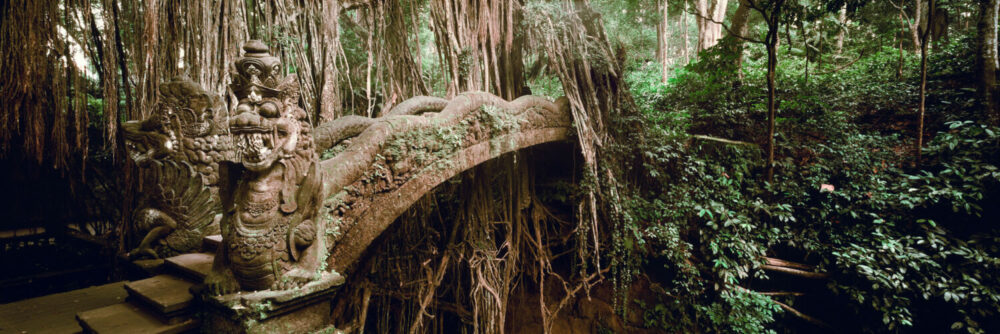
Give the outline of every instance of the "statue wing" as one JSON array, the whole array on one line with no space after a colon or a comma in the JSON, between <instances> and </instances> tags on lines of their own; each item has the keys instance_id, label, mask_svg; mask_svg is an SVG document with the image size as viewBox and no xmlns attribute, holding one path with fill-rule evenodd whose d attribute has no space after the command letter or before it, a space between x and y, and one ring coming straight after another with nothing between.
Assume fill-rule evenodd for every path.
<instances>
[{"instance_id":1,"label":"statue wing","mask_svg":"<svg viewBox=\"0 0 1000 334\"><path fill-rule=\"evenodd\" d=\"M218 202L213 198L210 188L205 185L201 175L197 173L191 165L185 162L166 161L153 167L156 173L160 176L158 186L168 209L177 222L179 229L189 230L200 229L211 224L218 209Z\"/></svg>"}]
</instances>

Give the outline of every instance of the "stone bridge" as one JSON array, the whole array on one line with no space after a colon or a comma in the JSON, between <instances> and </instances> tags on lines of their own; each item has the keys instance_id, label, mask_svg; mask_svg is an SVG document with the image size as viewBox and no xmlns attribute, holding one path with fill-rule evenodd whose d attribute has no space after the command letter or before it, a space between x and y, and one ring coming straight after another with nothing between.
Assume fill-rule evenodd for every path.
<instances>
[{"instance_id":1,"label":"stone bridge","mask_svg":"<svg viewBox=\"0 0 1000 334\"><path fill-rule=\"evenodd\" d=\"M350 272L372 243L417 201L440 184L473 167L508 153L545 143L569 140L574 131L568 100L526 96L509 101L485 92L466 92L449 100L424 96L407 99L379 118L347 116L313 127L301 105L296 77L283 75L279 62L259 40L244 45L245 54L230 66L234 106L184 77L161 85L159 102L146 120L128 122L122 126L130 158L141 167L140 184L145 188L129 230L144 237L127 255L137 265L145 257L159 258L167 269L152 277L125 285L135 303L156 306L158 318L171 321L154 323L131 332L161 332L152 328L191 329L200 326L208 332L313 332L331 326L330 299L344 281L340 273ZM90 332L116 332L120 325L143 324L148 315L128 302L78 314L79 323ZM203 298L199 306L195 306L189 288L196 286ZM204 317L190 316L199 307Z\"/></svg>"},{"instance_id":2,"label":"stone bridge","mask_svg":"<svg viewBox=\"0 0 1000 334\"><path fill-rule=\"evenodd\" d=\"M316 128L316 139L319 149L336 155L320 163L324 178L323 192L325 201L320 215L330 222L327 232L328 243L332 248L327 264L339 272L345 272L360 258L369 245L415 202L441 183L466 170L506 153L545 143L566 140L572 135L572 118L565 97L553 102L541 97L525 96L509 102L489 93L472 92L462 94L449 101L431 97L416 97L403 102L383 117L372 120L349 117ZM343 139L359 133L346 144Z\"/></svg>"},{"instance_id":3,"label":"stone bridge","mask_svg":"<svg viewBox=\"0 0 1000 334\"><path fill-rule=\"evenodd\" d=\"M228 135L222 127L205 123L226 124L226 107L189 81L166 85L165 104L148 120L126 124L131 157L145 169L155 191L138 216L141 224L155 226L143 240L145 252L162 258L152 277L123 283L130 297L126 302L95 304L75 316L79 324L87 333L160 333L193 331L233 333L295 333L332 332L336 319L331 318L340 287L346 281L339 273L349 272L371 245L396 219L435 187L466 170L510 152L545 143L568 140L574 132L566 98L553 102L541 97L525 96L510 102L484 92L464 93L450 100L431 97L412 97L379 118L347 116L305 131L313 143L299 146L309 147L316 177L292 184L286 177L278 177L281 186L297 185L307 193L316 194L322 203L300 200L298 208L314 207L318 212L315 234L325 263L306 284L289 288L249 289L221 294L210 292L210 280L228 255L245 256L240 250L282 251L283 244L244 238L242 242L226 241L233 236L234 210L224 209L236 193L229 173L240 170L228 163L247 153L245 146L269 140L254 134L249 140L237 132ZM237 188L269 189L276 184L242 179ZM276 227L291 226L296 222L278 218ZM281 163L285 169L296 169L293 161ZM245 212L254 217L267 217L267 213ZM270 258L264 264L280 263L280 258ZM65 320L66 315L52 315L57 322ZM165 257L167 248L180 255ZM310 183L310 179L322 180L322 185ZM214 210L222 210L211 223ZM280 210L298 212L282 205ZM261 253L248 252L252 259ZM325 158L317 161L315 151Z\"/></svg>"}]
</instances>

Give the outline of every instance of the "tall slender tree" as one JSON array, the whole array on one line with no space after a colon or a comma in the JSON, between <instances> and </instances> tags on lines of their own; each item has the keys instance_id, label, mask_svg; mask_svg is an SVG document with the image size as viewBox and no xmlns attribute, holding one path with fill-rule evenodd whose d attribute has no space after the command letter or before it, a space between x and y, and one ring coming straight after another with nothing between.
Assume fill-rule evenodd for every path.
<instances>
[{"instance_id":1,"label":"tall slender tree","mask_svg":"<svg viewBox=\"0 0 1000 334\"><path fill-rule=\"evenodd\" d=\"M927 86L927 60L930 32L931 30L929 24L920 34L921 68L920 100L918 110L918 120L916 137L916 163L919 164L922 153L924 130L924 124L926 104ZM927 13L927 22L932 22L934 13L936 9L936 0L928 0L929 6Z\"/></svg>"},{"instance_id":2,"label":"tall slender tree","mask_svg":"<svg viewBox=\"0 0 1000 334\"><path fill-rule=\"evenodd\" d=\"M843 47L847 30L847 3L843 4L838 12L838 30L836 39L835 54L839 55L843 53Z\"/></svg>"},{"instance_id":3,"label":"tall slender tree","mask_svg":"<svg viewBox=\"0 0 1000 334\"><path fill-rule=\"evenodd\" d=\"M775 142L776 98L776 74L778 61L777 56L777 51L782 12L785 2L784 0L747 0L747 4L762 15L767 26L767 30L764 41L767 51L767 72L766 79L768 92L767 93L767 140L766 179L773 182L774 171L775 151L776 146Z\"/></svg>"},{"instance_id":4,"label":"tall slender tree","mask_svg":"<svg viewBox=\"0 0 1000 334\"><path fill-rule=\"evenodd\" d=\"M661 77L661 82L667 83L669 67L673 59L670 55L669 41L671 37L670 31L669 8L669 2L665 0L657 0L657 9L660 15L660 18L657 24L657 41L656 58L660 65Z\"/></svg>"},{"instance_id":5,"label":"tall slender tree","mask_svg":"<svg viewBox=\"0 0 1000 334\"><path fill-rule=\"evenodd\" d=\"M1000 125L1000 106L997 101L998 85L997 80L999 63L998 62L998 10L1000 10L1000 0L979 0L979 6L980 14L977 26L977 32L978 56L977 63L980 75L978 88L984 111L994 125Z\"/></svg>"}]
</instances>

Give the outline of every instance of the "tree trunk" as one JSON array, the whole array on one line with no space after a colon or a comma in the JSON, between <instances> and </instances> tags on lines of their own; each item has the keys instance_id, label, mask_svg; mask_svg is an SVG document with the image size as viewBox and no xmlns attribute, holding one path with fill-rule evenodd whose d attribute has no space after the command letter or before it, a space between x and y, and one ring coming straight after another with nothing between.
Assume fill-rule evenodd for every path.
<instances>
[{"instance_id":1,"label":"tree trunk","mask_svg":"<svg viewBox=\"0 0 1000 334\"><path fill-rule=\"evenodd\" d=\"M1000 109L997 103L998 87L997 83L998 61L998 10L1000 10L1000 0L980 0L980 17L977 25L978 31L977 41L979 49L978 65L981 69L978 88L985 114L993 125L1000 125Z\"/></svg>"},{"instance_id":2,"label":"tree trunk","mask_svg":"<svg viewBox=\"0 0 1000 334\"><path fill-rule=\"evenodd\" d=\"M661 82L665 83L667 82L669 69L671 58L669 52L669 14L668 9L669 3L665 0L659 0L658 7L661 17L657 26L658 47L657 48L657 59L661 68Z\"/></svg>"},{"instance_id":3,"label":"tree trunk","mask_svg":"<svg viewBox=\"0 0 1000 334\"><path fill-rule=\"evenodd\" d=\"M322 31L324 44L322 52L322 82L319 105L319 123L326 122L341 116L343 112L340 93L339 72L336 68L337 57L340 53L339 24L340 4L338 0L327 0L322 3L322 17L324 24Z\"/></svg>"},{"instance_id":4,"label":"tree trunk","mask_svg":"<svg viewBox=\"0 0 1000 334\"><path fill-rule=\"evenodd\" d=\"M736 11L732 19L732 26L731 31L739 35L740 36L733 36L733 53L735 53L735 66L739 78L743 79L743 74L741 70L744 58L744 38L748 37L749 29L749 5L746 0L740 0Z\"/></svg>"},{"instance_id":5,"label":"tree trunk","mask_svg":"<svg viewBox=\"0 0 1000 334\"><path fill-rule=\"evenodd\" d=\"M911 21L910 26L911 35L914 48L914 50L921 50L921 42L920 31L922 12L922 6L923 0L914 0L915 5L914 10L912 23Z\"/></svg>"},{"instance_id":6,"label":"tree trunk","mask_svg":"<svg viewBox=\"0 0 1000 334\"><path fill-rule=\"evenodd\" d=\"M844 41L847 29L847 7L846 2L839 11L838 16L838 21L840 24L838 31L836 42L836 55L842 54Z\"/></svg>"},{"instance_id":7,"label":"tree trunk","mask_svg":"<svg viewBox=\"0 0 1000 334\"><path fill-rule=\"evenodd\" d=\"M690 49L689 41L690 43L689 32L688 14L689 8L689 3L685 0L684 3L684 10L680 17L680 24L682 32L683 46L681 57L683 58L686 65L690 60L690 55L689 51Z\"/></svg>"},{"instance_id":8,"label":"tree trunk","mask_svg":"<svg viewBox=\"0 0 1000 334\"><path fill-rule=\"evenodd\" d=\"M132 119L135 112L133 105L129 72L126 60L126 55L124 51L119 20L118 7L114 0L105 5L111 6L111 19L114 29L114 36L117 55L121 77L121 88L125 94L125 102L126 108L125 113L127 118ZM119 120L114 117L109 117L107 127L109 143L110 147L116 147L116 140L117 127Z\"/></svg>"},{"instance_id":9,"label":"tree trunk","mask_svg":"<svg viewBox=\"0 0 1000 334\"><path fill-rule=\"evenodd\" d=\"M706 47L706 49L718 44L718 42L722 37L723 28L722 23L725 19L725 16L727 12L728 0L716 0L712 8L712 22L710 22L711 32L712 30L711 42Z\"/></svg>"},{"instance_id":10,"label":"tree trunk","mask_svg":"<svg viewBox=\"0 0 1000 334\"><path fill-rule=\"evenodd\" d=\"M901 25L899 34L897 34L899 53L897 69L897 73L896 80L902 80L904 64L904 51L903 40L905 39L905 35L903 31L905 27L905 21L901 10L901 12L898 15Z\"/></svg>"},{"instance_id":11,"label":"tree trunk","mask_svg":"<svg viewBox=\"0 0 1000 334\"><path fill-rule=\"evenodd\" d=\"M407 12L403 10L405 5L418 5L414 2L407 2L396 0L371 1L365 8L364 17L368 25L370 41L369 50L373 63L369 67L369 71L376 70L374 77L379 79L382 104L379 114L383 114L400 102L411 97L427 94L428 90L423 81L420 66L414 59L409 42L409 35L403 32L417 30L413 26L416 22L407 23ZM410 20L415 21L416 17Z\"/></svg>"},{"instance_id":12,"label":"tree trunk","mask_svg":"<svg viewBox=\"0 0 1000 334\"><path fill-rule=\"evenodd\" d=\"M776 53L778 48L780 20L784 0L773 0L770 5L770 10L761 12L767 23L767 32L765 40L768 55L767 68L767 95L768 121L766 177L768 182L773 182L774 172L775 151L776 147L774 136L775 136L776 104L776 69L778 61ZM760 4L753 4L753 8L761 9Z\"/></svg>"},{"instance_id":13,"label":"tree trunk","mask_svg":"<svg viewBox=\"0 0 1000 334\"><path fill-rule=\"evenodd\" d=\"M930 30L930 39L935 45L940 41L947 40L949 37L948 29L950 18L947 10L937 6L932 16L934 20L929 20L927 25Z\"/></svg>"},{"instance_id":14,"label":"tree trunk","mask_svg":"<svg viewBox=\"0 0 1000 334\"><path fill-rule=\"evenodd\" d=\"M800 21L798 25L800 36L802 36L803 48L804 62L805 60L804 69L804 82L808 85L810 77L810 71L809 73L810 65L810 46L808 37L809 31L807 30L805 22ZM820 55L817 53L818 56L822 56Z\"/></svg>"},{"instance_id":15,"label":"tree trunk","mask_svg":"<svg viewBox=\"0 0 1000 334\"><path fill-rule=\"evenodd\" d=\"M770 26L767 34L769 39L767 43L768 62L767 63L767 79L768 99L767 103L768 111L768 135L767 180L773 183L775 153L775 142L774 138L775 132L776 106L776 85L775 74L777 62L776 52L777 46L777 27L772 28Z\"/></svg>"},{"instance_id":16,"label":"tree trunk","mask_svg":"<svg viewBox=\"0 0 1000 334\"><path fill-rule=\"evenodd\" d=\"M930 29L925 29L921 35L921 76L920 97L917 135L916 158L916 163L919 165L922 152L924 125L927 86L927 65L928 41ZM928 22L932 21L936 0L929 0L928 17Z\"/></svg>"},{"instance_id":17,"label":"tree trunk","mask_svg":"<svg viewBox=\"0 0 1000 334\"><path fill-rule=\"evenodd\" d=\"M698 33L696 47L696 51L699 52L705 49L704 43L707 39L707 34L709 33L707 25L707 20L711 15L709 12L709 0L696 0L695 6L696 14L695 20L698 29Z\"/></svg>"},{"instance_id":18,"label":"tree trunk","mask_svg":"<svg viewBox=\"0 0 1000 334\"><path fill-rule=\"evenodd\" d=\"M713 1L707 0L697 0L697 7L698 15L697 20L699 28L698 51L703 51L717 44L722 35L722 27L721 22L724 20L728 3L728 0L717 0Z\"/></svg>"}]
</instances>

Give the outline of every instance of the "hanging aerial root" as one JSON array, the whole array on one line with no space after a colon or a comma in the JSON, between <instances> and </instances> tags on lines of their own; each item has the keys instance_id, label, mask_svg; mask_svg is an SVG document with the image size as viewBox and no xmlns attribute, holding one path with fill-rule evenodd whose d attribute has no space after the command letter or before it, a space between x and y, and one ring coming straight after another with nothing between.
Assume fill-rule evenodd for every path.
<instances>
[{"instance_id":1,"label":"hanging aerial root","mask_svg":"<svg viewBox=\"0 0 1000 334\"><path fill-rule=\"evenodd\" d=\"M423 294L420 298L419 309L417 313L416 318L409 328L409 333L413 334L418 332L423 326L423 321L427 308L435 298L437 288L441 283L444 277L450 258L449 254L445 253L442 257L438 265L437 269L432 271L428 269L426 273L426 282L421 289L423 290Z\"/></svg>"}]
</instances>

